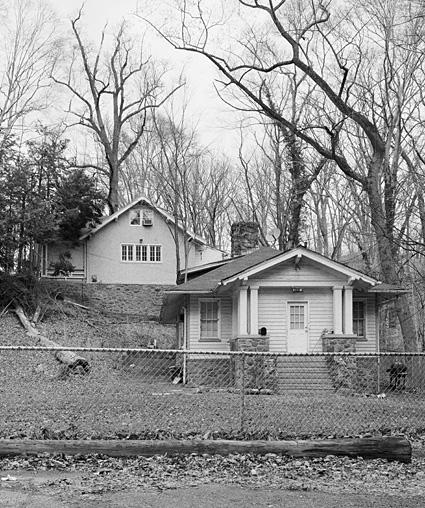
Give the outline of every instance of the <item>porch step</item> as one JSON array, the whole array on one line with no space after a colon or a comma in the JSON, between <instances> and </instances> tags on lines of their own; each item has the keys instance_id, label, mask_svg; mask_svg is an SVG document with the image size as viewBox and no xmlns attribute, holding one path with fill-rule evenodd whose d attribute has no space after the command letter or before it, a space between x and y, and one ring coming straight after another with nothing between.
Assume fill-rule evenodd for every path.
<instances>
[{"instance_id":1,"label":"porch step","mask_svg":"<svg viewBox=\"0 0 425 508\"><path fill-rule=\"evenodd\" d=\"M313 357L282 357L278 359L276 367L278 383L276 388L279 393L291 393L295 392L299 393L312 392L316 393L323 392L333 392L334 388L325 359Z\"/></svg>"}]
</instances>

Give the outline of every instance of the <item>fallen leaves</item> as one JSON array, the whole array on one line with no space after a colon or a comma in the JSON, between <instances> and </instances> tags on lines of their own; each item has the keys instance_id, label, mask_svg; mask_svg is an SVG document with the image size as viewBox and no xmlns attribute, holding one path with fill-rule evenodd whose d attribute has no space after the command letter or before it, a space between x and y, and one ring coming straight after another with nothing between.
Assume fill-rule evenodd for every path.
<instances>
[{"instance_id":1,"label":"fallen leaves","mask_svg":"<svg viewBox=\"0 0 425 508\"><path fill-rule=\"evenodd\" d=\"M127 489L150 490L165 490L211 483L217 483L255 488L302 490L319 490L324 492L365 493L373 494L386 493L408 496L425 495L425 459L414 458L411 464L402 464L379 459L367 461L360 459L331 456L306 460L270 454L262 456L255 456L251 454L236 454L225 456L204 454L127 458L112 458L100 455L92 455L58 456L42 454L32 457L24 457L0 460L0 468L5 471L16 471L29 470L41 473L56 470L60 464L61 478L47 482L50 487L64 491L72 489L85 494L100 494L107 491ZM64 479L65 472L70 472L70 477ZM71 473L80 472L80 476L72 476Z\"/></svg>"}]
</instances>

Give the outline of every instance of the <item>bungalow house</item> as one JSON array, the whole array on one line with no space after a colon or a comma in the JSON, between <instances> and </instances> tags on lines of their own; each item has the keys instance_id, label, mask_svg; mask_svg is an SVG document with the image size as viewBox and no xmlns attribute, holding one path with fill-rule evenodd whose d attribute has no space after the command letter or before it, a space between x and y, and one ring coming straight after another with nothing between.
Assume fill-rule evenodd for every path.
<instances>
[{"instance_id":1,"label":"bungalow house","mask_svg":"<svg viewBox=\"0 0 425 508\"><path fill-rule=\"evenodd\" d=\"M53 267L61 258L67 250L70 255L69 261L75 269L59 274L64 278L84 280L89 283L120 284L139 284L172 285L176 283L177 269L176 260L175 223L173 216L153 204L146 197L139 197L131 202L115 213L105 218L98 226L88 230L80 237L79 244L71 248L61 243L44 245L42 249L42 277L52 277L54 272ZM184 241L188 248L187 267L223 260L223 252L208 245L205 240L178 225L177 229L181 266L185 266Z\"/></svg>"},{"instance_id":2,"label":"bungalow house","mask_svg":"<svg viewBox=\"0 0 425 508\"><path fill-rule=\"evenodd\" d=\"M190 271L191 278L188 282L174 287L165 294L161 315L162 323L178 323L180 347L187 350L208 351L255 350L288 353L320 353L326 351L342 351L375 352L379 350L378 306L385 299L391 298L404 290L398 287L385 284L363 273L328 258L304 247L300 246L286 252L281 252L269 247L261 248L223 263L212 263L209 271L198 269L200 275L196 276L196 269Z\"/></svg>"}]
</instances>

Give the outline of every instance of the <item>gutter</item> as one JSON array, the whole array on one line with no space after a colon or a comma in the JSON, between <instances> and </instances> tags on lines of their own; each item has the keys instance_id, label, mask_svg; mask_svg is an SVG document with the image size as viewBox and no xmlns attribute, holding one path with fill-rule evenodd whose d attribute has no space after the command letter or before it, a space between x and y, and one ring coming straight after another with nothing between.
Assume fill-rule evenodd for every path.
<instances>
[{"instance_id":1,"label":"gutter","mask_svg":"<svg viewBox=\"0 0 425 508\"><path fill-rule=\"evenodd\" d=\"M167 293L165 294L178 294L182 295L187 294L209 294L215 291L213 290L201 290L183 291L173 290L169 290L165 292Z\"/></svg>"}]
</instances>

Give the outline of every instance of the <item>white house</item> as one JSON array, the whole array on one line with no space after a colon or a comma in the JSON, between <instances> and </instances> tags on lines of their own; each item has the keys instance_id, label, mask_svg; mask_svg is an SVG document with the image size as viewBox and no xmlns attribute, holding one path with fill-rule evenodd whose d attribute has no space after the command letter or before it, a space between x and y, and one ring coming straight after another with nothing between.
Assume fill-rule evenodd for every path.
<instances>
[{"instance_id":1,"label":"white house","mask_svg":"<svg viewBox=\"0 0 425 508\"><path fill-rule=\"evenodd\" d=\"M82 279L89 283L122 284L146 284L169 285L175 284L177 276L175 230L175 221L172 215L157 207L144 197L139 197L112 215L105 218L100 225L85 232L81 237L77 246L70 248L66 245L57 243L43 246L42 253L42 277L49 277L53 275L52 264L58 261L65 251L69 251L71 257L69 261L76 268L72 271L60 274L65 278ZM223 252L208 245L205 240L177 225L181 268L185 266L184 240L188 247L187 267L195 266L223 259Z\"/></svg>"},{"instance_id":2,"label":"white house","mask_svg":"<svg viewBox=\"0 0 425 508\"><path fill-rule=\"evenodd\" d=\"M374 278L328 258L304 247L298 247L284 253L271 248L261 248L245 255L235 258L191 280L168 291L164 300L161 318L164 323L177 323L180 337L180 347L200 351L227 351L238 348L238 342L245 343L250 340L255 344L267 341L267 350L274 352L298 353L334 351L376 352L379 348L378 308L382 300L404 292L402 288L381 283Z\"/></svg>"}]
</instances>

